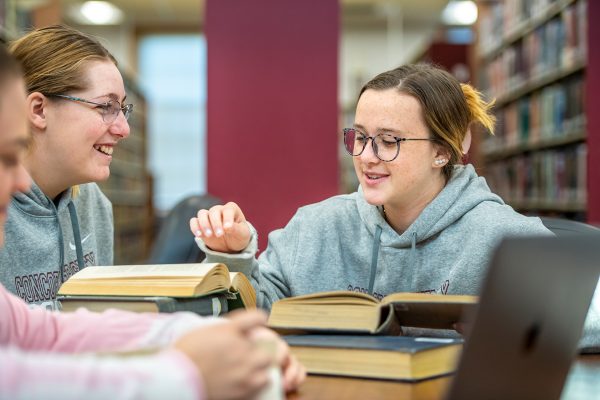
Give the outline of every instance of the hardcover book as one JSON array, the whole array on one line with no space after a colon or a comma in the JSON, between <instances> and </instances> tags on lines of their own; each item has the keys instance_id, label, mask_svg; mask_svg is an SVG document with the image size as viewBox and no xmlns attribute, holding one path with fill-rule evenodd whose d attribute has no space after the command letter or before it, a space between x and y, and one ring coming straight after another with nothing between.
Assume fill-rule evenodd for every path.
<instances>
[{"instance_id":1,"label":"hardcover book","mask_svg":"<svg viewBox=\"0 0 600 400\"><path fill-rule=\"evenodd\" d=\"M283 331L332 331L383 334L399 334L402 326L435 329L454 329L454 323L466 321L477 303L477 297L464 295L445 295L414 293L394 293L385 297L380 301L369 295L357 292L345 291L323 292L282 299L273 304L269 320L269 327Z\"/></svg>"},{"instance_id":2,"label":"hardcover book","mask_svg":"<svg viewBox=\"0 0 600 400\"><path fill-rule=\"evenodd\" d=\"M119 309L134 312L155 312L170 313L174 312L187 311L206 316L217 316L229 311L228 300L231 294L224 291L199 297L183 298L148 296L60 296L57 297L63 312L72 312L80 308L85 308L94 312L100 312L110 309Z\"/></svg>"},{"instance_id":3,"label":"hardcover book","mask_svg":"<svg viewBox=\"0 0 600 400\"><path fill-rule=\"evenodd\" d=\"M451 373L455 371L462 347L462 339L391 336L311 335L290 335L283 337L290 347L292 352L307 369L309 374L318 374L414 381L435 377Z\"/></svg>"}]
</instances>

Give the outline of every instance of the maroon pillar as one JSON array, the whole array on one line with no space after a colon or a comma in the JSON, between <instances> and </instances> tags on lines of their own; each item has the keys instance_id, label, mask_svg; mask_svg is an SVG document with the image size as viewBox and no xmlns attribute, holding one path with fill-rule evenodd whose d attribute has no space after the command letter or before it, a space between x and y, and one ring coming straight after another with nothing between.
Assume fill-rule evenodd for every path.
<instances>
[{"instance_id":1,"label":"maroon pillar","mask_svg":"<svg viewBox=\"0 0 600 400\"><path fill-rule=\"evenodd\" d=\"M285 226L298 207L324 199L338 192L338 115L337 108L339 9L338 0L206 0L207 71L208 75L207 126L207 187L210 194L220 197L224 202L233 201L240 205L246 217L258 229L261 249L265 249L267 234L272 230Z\"/></svg>"},{"instance_id":2,"label":"maroon pillar","mask_svg":"<svg viewBox=\"0 0 600 400\"><path fill-rule=\"evenodd\" d=\"M588 212L587 215L588 222L598 225L600 225L600 168L598 168L598 160L600 160L600 48L595 41L600 37L600 24L597 22L600 17L600 2L596 1L587 1L587 16L588 20L587 51L588 62L586 70L586 94L585 103L587 126L587 144L588 148L587 177L588 194L587 205Z\"/></svg>"}]
</instances>

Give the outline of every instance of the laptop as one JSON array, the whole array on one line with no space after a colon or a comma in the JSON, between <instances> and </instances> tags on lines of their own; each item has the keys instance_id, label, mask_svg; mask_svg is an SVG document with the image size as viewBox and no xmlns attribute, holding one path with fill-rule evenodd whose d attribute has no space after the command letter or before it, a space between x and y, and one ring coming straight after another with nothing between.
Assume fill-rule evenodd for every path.
<instances>
[{"instance_id":1,"label":"laptop","mask_svg":"<svg viewBox=\"0 0 600 400\"><path fill-rule=\"evenodd\" d=\"M577 353L577 346L582 333L583 326L600 274L600 235L579 236L506 239L501 243L492 259L481 293L480 302L467 337L458 368L447 395L448 400L489 399L560 399L563 386L573 360Z\"/></svg>"}]
</instances>

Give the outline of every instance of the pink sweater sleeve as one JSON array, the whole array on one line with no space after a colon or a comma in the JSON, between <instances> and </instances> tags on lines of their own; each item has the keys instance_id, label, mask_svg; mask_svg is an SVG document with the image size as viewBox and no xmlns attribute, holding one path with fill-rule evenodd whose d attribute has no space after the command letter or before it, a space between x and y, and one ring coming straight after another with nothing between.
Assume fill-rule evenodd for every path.
<instances>
[{"instance_id":1,"label":"pink sweater sleeve","mask_svg":"<svg viewBox=\"0 0 600 400\"><path fill-rule=\"evenodd\" d=\"M38 308L32 310L22 300L11 294L0 284L0 372L0 398L17 399L21 398L102 399L109 398L113 400L128 398L153 399L171 398L173 394L182 399L194 399L203 397L203 386L198 370L185 355L175 350L168 350L147 356L114 356L89 354L93 352L112 352L153 348L169 344L184 333L193 329L222 321L215 318L202 318L192 313L158 314L140 314L111 310L101 314L80 310L74 313L57 313Z\"/></svg>"},{"instance_id":2,"label":"pink sweater sleeve","mask_svg":"<svg viewBox=\"0 0 600 400\"><path fill-rule=\"evenodd\" d=\"M148 347L164 346L191 329L215 323L219 320L215 318L203 318L191 313L159 314L143 314L114 310L109 310L103 313L94 313L81 309L73 313L50 312L42 308L31 309L22 300L11 294L0 284L0 342L2 346L12 345L24 350L69 352L67 353L90 351L96 352L133 350Z\"/></svg>"},{"instance_id":3,"label":"pink sweater sleeve","mask_svg":"<svg viewBox=\"0 0 600 400\"><path fill-rule=\"evenodd\" d=\"M79 355L42 353L21 350L13 347L1 347L0 354L0 399L31 399L36 398L70 400L83 399L89 400L102 399L120 400L125 399L203 399L202 383L191 361L184 355L174 350L166 351L152 355L131 357L100 356L88 354Z\"/></svg>"}]
</instances>

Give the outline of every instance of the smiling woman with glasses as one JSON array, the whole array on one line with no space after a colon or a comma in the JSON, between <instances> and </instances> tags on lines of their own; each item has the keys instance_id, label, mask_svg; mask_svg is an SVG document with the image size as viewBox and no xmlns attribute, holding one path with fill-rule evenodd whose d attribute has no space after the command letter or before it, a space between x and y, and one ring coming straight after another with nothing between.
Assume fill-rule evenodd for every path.
<instances>
[{"instance_id":1,"label":"smiling woman with glasses","mask_svg":"<svg viewBox=\"0 0 600 400\"><path fill-rule=\"evenodd\" d=\"M360 185L355 193L337 196L300 208L285 228L269 233L268 248L257 257L257 234L234 202L199 211L190 222L190 228L200 247L207 254L206 262L221 262L249 276L258 294L258 304L268 310L277 299L324 291L346 290L368 293L378 298L397 292L416 292L446 294L477 294L493 249L505 236L526 235L551 235L539 219L518 214L489 189L484 178L478 176L472 164L462 165L471 143L471 130L476 124L493 132L494 122L491 107L471 85L459 83L449 72L428 64L402 66L378 75L365 84L359 93L353 126L344 130L343 144L352 159ZM587 331L588 335L600 345L600 332ZM418 333L406 328L405 333Z\"/></svg>"},{"instance_id":2,"label":"smiling woman with glasses","mask_svg":"<svg viewBox=\"0 0 600 400\"><path fill-rule=\"evenodd\" d=\"M106 180L109 176L113 153L130 132L128 121L134 105L124 103L127 95L115 58L95 38L66 26L51 26L32 31L10 44L10 50L22 65L27 91L27 116L32 138L24 160L25 167L32 179L30 192L16 194L10 206L6 246L0 254L0 282L26 301L50 308L56 308L56 292L61 283L75 272L89 265L111 265L113 261L113 217L111 204L95 182Z\"/></svg>"}]
</instances>

